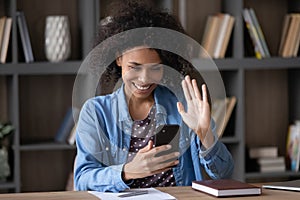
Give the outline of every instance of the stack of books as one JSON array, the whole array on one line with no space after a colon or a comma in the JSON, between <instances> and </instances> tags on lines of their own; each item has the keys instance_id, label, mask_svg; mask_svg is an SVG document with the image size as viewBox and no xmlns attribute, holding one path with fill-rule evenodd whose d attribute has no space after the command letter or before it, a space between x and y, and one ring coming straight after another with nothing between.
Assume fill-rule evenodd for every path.
<instances>
[{"instance_id":1,"label":"stack of books","mask_svg":"<svg viewBox=\"0 0 300 200\"><path fill-rule=\"evenodd\" d=\"M9 47L11 39L13 22L12 21L12 17L7 16L3 16L1 17L0 18L0 63L6 63L8 59L7 60L9 49ZM24 13L21 11L17 11L16 14L17 25L23 49L25 60L26 63L33 62L34 60L29 33Z\"/></svg>"},{"instance_id":2,"label":"stack of books","mask_svg":"<svg viewBox=\"0 0 300 200\"><path fill-rule=\"evenodd\" d=\"M297 57L299 48L300 40L300 14L298 13L290 13L285 16L281 35L281 39L279 49L279 56L286 57Z\"/></svg>"},{"instance_id":3,"label":"stack of books","mask_svg":"<svg viewBox=\"0 0 300 200\"><path fill-rule=\"evenodd\" d=\"M263 58L270 57L270 53L264 36L263 32L257 17L253 9L251 8L247 9L246 7L243 11L243 16L245 23L246 27L248 31L254 47L254 50L256 58L260 59Z\"/></svg>"},{"instance_id":4,"label":"stack of books","mask_svg":"<svg viewBox=\"0 0 300 200\"><path fill-rule=\"evenodd\" d=\"M208 16L204 32L201 43L202 47L206 50L206 52L202 52L201 57L206 57L210 56L212 58L224 58L233 28L235 19L234 17L226 13L218 13L220 14L212 15Z\"/></svg>"},{"instance_id":5,"label":"stack of books","mask_svg":"<svg viewBox=\"0 0 300 200\"><path fill-rule=\"evenodd\" d=\"M260 172L264 173L267 172L279 172L284 171L286 170L285 159L283 156L279 156L278 153L278 147L274 146L265 146L263 147L254 147L249 149L249 153L250 159L254 159L256 162Z\"/></svg>"}]
</instances>

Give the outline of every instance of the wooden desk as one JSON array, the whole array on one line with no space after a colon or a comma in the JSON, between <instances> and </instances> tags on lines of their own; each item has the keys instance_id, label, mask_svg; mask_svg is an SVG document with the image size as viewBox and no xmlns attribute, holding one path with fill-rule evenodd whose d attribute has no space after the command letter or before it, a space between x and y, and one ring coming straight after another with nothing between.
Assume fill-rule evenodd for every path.
<instances>
[{"instance_id":1,"label":"wooden desk","mask_svg":"<svg viewBox=\"0 0 300 200\"><path fill-rule=\"evenodd\" d=\"M64 192L47 192L25 193L18 193L0 194L0 199L3 200L99 200L98 198L86 192L80 191L81 192L71 191L66 191ZM258 196L234 197L230 198L226 198L226 200L230 200L245 199L254 200L258 199L267 200L280 200L284 199L289 200L300 200L300 193L296 192L277 190L272 190L262 189L262 195ZM171 194L179 200L196 200L200 199L203 200L218 199L218 198L211 196L205 194L194 190L189 187L168 187L164 188L156 188L162 191Z\"/></svg>"}]
</instances>

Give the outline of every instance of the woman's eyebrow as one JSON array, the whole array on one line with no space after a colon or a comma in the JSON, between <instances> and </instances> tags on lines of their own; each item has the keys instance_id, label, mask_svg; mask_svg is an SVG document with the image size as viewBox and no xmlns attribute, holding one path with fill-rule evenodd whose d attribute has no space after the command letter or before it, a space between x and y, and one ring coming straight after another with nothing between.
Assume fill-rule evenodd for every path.
<instances>
[{"instance_id":1,"label":"woman's eyebrow","mask_svg":"<svg viewBox=\"0 0 300 200\"><path fill-rule=\"evenodd\" d=\"M128 63L134 65L143 65L141 63L133 62L129 61Z\"/></svg>"},{"instance_id":2,"label":"woman's eyebrow","mask_svg":"<svg viewBox=\"0 0 300 200\"><path fill-rule=\"evenodd\" d=\"M144 65L146 64L139 63L132 61L130 61L127 63L138 66L139 65ZM148 64L155 65L159 65L163 63L159 62L157 63L146 63L148 66Z\"/></svg>"}]
</instances>

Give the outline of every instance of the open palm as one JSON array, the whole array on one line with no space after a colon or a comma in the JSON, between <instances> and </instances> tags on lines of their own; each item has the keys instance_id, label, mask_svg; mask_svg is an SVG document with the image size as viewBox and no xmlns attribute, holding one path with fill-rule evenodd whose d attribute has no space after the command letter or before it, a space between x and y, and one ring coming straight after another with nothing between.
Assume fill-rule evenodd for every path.
<instances>
[{"instance_id":1,"label":"open palm","mask_svg":"<svg viewBox=\"0 0 300 200\"><path fill-rule=\"evenodd\" d=\"M202 93L203 97L202 99L201 94L197 85L197 83L195 79L191 80L189 76L186 76L184 80L182 81L182 85L184 93L185 98L187 102L187 111L185 111L183 106L181 102L178 102L177 106L179 112L182 117L183 121L197 134L201 141L204 141L206 135L209 129L211 116L210 115L210 107L208 102L207 91L206 87L203 83L202 88Z\"/></svg>"}]
</instances>

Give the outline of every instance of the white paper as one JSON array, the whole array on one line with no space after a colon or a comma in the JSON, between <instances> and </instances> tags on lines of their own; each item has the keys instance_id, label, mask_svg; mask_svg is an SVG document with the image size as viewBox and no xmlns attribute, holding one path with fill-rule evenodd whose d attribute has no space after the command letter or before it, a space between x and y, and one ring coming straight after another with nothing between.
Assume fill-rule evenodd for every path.
<instances>
[{"instance_id":1,"label":"white paper","mask_svg":"<svg viewBox=\"0 0 300 200\"><path fill-rule=\"evenodd\" d=\"M129 192L114 193L106 192L89 191L89 193L97 197L102 200L121 200L119 199L128 200L132 200L130 199L139 200L151 199L160 200L176 200L176 198L167 193L163 192L160 191L154 188L147 188L143 189L131 189L130 191L138 190L139 191L144 190L148 190L148 194L139 195L135 196L127 197L117 197L122 194L131 193Z\"/></svg>"}]
</instances>

